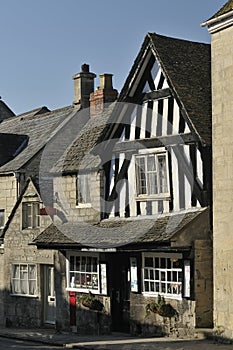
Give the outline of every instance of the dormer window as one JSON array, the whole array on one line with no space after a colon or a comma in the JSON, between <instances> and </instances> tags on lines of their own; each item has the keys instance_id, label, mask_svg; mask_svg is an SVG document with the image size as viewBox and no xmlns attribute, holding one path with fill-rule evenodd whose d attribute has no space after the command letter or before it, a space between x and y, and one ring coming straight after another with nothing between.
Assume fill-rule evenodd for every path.
<instances>
[{"instance_id":1,"label":"dormer window","mask_svg":"<svg viewBox=\"0 0 233 350\"><path fill-rule=\"evenodd\" d=\"M136 170L137 192L137 197L163 197L164 195L168 195L169 190L168 189L168 181L167 160L167 156L165 152L163 153L154 153L142 154L135 156L136 164Z\"/></svg>"},{"instance_id":2,"label":"dormer window","mask_svg":"<svg viewBox=\"0 0 233 350\"><path fill-rule=\"evenodd\" d=\"M40 207L39 202L23 202L22 205L22 225L23 229L29 229L36 228L40 226Z\"/></svg>"}]
</instances>

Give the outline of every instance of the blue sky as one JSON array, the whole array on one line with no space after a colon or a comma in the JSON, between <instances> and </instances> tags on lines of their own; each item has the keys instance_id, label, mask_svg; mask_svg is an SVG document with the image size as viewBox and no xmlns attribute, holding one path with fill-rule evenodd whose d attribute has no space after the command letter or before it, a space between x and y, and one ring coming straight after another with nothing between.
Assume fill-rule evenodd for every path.
<instances>
[{"instance_id":1,"label":"blue sky","mask_svg":"<svg viewBox=\"0 0 233 350\"><path fill-rule=\"evenodd\" d=\"M102 73L114 73L114 87L120 90L125 80L147 32L155 32L162 35L209 43L211 38L206 28L201 28L200 23L208 19L222 7L227 0L149 0L145 1L131 0L39 0L0 0L1 12L0 30L1 34L0 77L0 95L13 111L18 114L44 105L51 109L59 108L73 103L73 86L72 75L80 71L81 64L86 63L90 64L91 70L98 75ZM98 85L98 77L95 84Z\"/></svg>"}]
</instances>

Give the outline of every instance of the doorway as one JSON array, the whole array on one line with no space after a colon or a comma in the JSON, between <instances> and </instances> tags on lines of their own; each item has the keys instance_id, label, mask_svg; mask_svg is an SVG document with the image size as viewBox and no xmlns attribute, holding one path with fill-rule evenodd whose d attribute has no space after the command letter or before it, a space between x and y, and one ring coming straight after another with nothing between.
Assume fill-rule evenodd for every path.
<instances>
[{"instance_id":1,"label":"doorway","mask_svg":"<svg viewBox=\"0 0 233 350\"><path fill-rule=\"evenodd\" d=\"M43 274L44 295L43 300L44 298L44 323L47 324L55 324L56 318L56 300L55 296L54 277L54 267L51 265L44 265L43 268Z\"/></svg>"},{"instance_id":2,"label":"doorway","mask_svg":"<svg viewBox=\"0 0 233 350\"><path fill-rule=\"evenodd\" d=\"M111 261L109 265L110 286L111 306L112 331L120 332L124 332L128 333L130 329L129 323L130 319L130 291L129 268L129 261L128 256L119 253L111 257Z\"/></svg>"}]
</instances>

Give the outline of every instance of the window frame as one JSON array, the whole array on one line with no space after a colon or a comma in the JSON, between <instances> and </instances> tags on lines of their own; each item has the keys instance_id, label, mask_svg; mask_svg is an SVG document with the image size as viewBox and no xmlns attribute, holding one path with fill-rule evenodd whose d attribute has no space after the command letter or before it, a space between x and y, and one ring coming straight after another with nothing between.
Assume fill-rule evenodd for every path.
<instances>
[{"instance_id":1,"label":"window frame","mask_svg":"<svg viewBox=\"0 0 233 350\"><path fill-rule=\"evenodd\" d=\"M81 207L79 208L86 207L90 207L92 206L91 201L91 193L90 188L91 188L90 184L91 182L90 175L92 174L88 173L78 173L76 177L76 207ZM83 178L85 183L85 190L84 188L85 193L84 194L83 190L79 190L80 186L79 185L79 179L80 179ZM86 188L88 188L89 193L86 193ZM89 197L87 202L84 197L88 197ZM80 196L82 196L84 200L80 200Z\"/></svg>"},{"instance_id":2,"label":"window frame","mask_svg":"<svg viewBox=\"0 0 233 350\"><path fill-rule=\"evenodd\" d=\"M166 298L180 300L182 300L183 296L183 292L185 283L184 278L184 269L183 258L181 253L142 253L142 294L146 296L154 297L158 297L160 295ZM173 288L175 287L180 288L180 292L176 293L162 292L162 284L167 288L169 284ZM156 287L156 283L160 284L159 285L159 291L146 290L145 285L146 282L154 284L154 290ZM153 267L145 267L145 258L153 258ZM171 266L169 269L167 262L165 267L161 267L161 259L169 259ZM181 260L181 267L173 267L173 260ZM168 273L170 273L173 277L173 273L176 273L177 281L172 280L172 278L168 279ZM148 272L148 278L146 278L146 269L153 272L152 273L154 277L150 279L150 272ZM155 259L159 257L159 267L155 267ZM163 272L165 279L160 279ZM158 273L159 279L156 278L156 272Z\"/></svg>"},{"instance_id":3,"label":"window frame","mask_svg":"<svg viewBox=\"0 0 233 350\"><path fill-rule=\"evenodd\" d=\"M94 294L102 294L101 291L101 271L99 258L99 254L97 253L89 253L87 252L83 253L75 252L71 252L67 254L66 261L66 290L69 291L73 291L77 292L88 293L90 292ZM80 274L87 275L97 275L97 279L98 283L97 288L90 288L78 286L79 287L71 286L72 280L71 273L82 275ZM96 259L97 271L87 271L86 267L87 263L86 264L85 267L85 271L82 271L82 269L78 270L72 270L70 269L71 263L71 257L77 258L77 256L80 260L83 258L85 258L87 262L87 258L94 258ZM81 263L80 261L80 265L81 267ZM81 275L80 278L81 280Z\"/></svg>"},{"instance_id":4,"label":"window frame","mask_svg":"<svg viewBox=\"0 0 233 350\"><path fill-rule=\"evenodd\" d=\"M136 200L147 199L151 200L156 199L161 199L170 197L169 171L168 162L168 157L167 152L165 148L159 149L151 149L146 151L144 150L139 150L138 154L134 155L135 170L136 184ZM162 156L165 157L165 168L166 191L163 192L159 190L160 177L159 170L159 163L158 159ZM145 177L144 182L145 180L146 193L140 193L143 191L138 189L140 187L144 187L139 184L140 179L139 170L140 166L139 163L139 159L144 159L145 169ZM148 190L150 182L149 179L149 175L154 173L156 174L156 181L158 189L157 193L152 193ZM155 157L156 170L148 170L148 160L152 155Z\"/></svg>"},{"instance_id":5,"label":"window frame","mask_svg":"<svg viewBox=\"0 0 233 350\"><path fill-rule=\"evenodd\" d=\"M11 295L13 296L34 297L34 298L38 296L38 287L37 274L38 276L37 269L37 264L33 263L26 263L22 262L20 263L12 263L11 266ZM35 277L30 279L30 275L29 266L33 266L35 270ZM35 285L35 292L34 294L30 294L30 282L34 281ZM22 293L22 284L25 280L26 284L27 293ZM15 268L18 267L19 271L18 269L19 276L14 277L14 268ZM15 290L17 289L16 284L18 281L20 289L20 291L18 294ZM21 273L26 273L26 279L22 278L21 277ZM26 270L21 270L22 267L26 267Z\"/></svg>"},{"instance_id":6,"label":"window frame","mask_svg":"<svg viewBox=\"0 0 233 350\"><path fill-rule=\"evenodd\" d=\"M35 229L40 227L40 202L36 201L24 201L26 202L22 202L22 228L23 230L30 229ZM30 207L31 212L30 214L29 209Z\"/></svg>"}]
</instances>

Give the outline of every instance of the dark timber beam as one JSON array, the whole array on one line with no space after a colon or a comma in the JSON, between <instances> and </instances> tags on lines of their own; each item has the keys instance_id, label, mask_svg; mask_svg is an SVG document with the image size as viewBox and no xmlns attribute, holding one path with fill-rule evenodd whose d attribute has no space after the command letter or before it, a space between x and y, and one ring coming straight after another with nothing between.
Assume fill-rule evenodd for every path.
<instances>
[{"instance_id":1,"label":"dark timber beam","mask_svg":"<svg viewBox=\"0 0 233 350\"><path fill-rule=\"evenodd\" d=\"M115 145L113 151L118 152L136 151L140 149L153 148L163 147L175 145L189 144L194 143L197 141L194 136L190 133L187 134L173 135L157 137L157 138L140 139L131 141L123 141L116 144Z\"/></svg>"}]
</instances>

